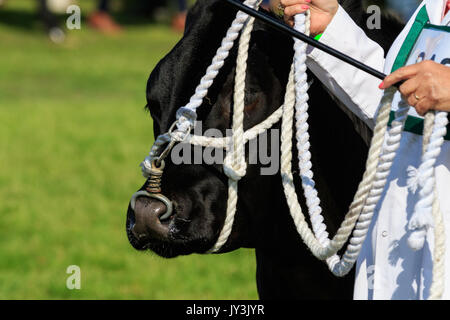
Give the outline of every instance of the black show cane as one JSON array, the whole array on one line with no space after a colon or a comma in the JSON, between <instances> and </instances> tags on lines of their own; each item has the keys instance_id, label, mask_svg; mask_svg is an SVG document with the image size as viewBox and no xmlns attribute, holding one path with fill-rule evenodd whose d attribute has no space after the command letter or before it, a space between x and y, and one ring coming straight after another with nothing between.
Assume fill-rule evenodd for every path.
<instances>
[{"instance_id":1,"label":"black show cane","mask_svg":"<svg viewBox=\"0 0 450 320\"><path fill-rule=\"evenodd\" d=\"M312 46L329 54L334 57L351 65L381 80L386 78L385 74L351 57L304 34L299 32L285 24L262 12L255 10L236 0L225 0L225 1L239 10L253 17L266 23L272 27L286 34L302 41ZM401 81L394 85L395 87L399 88L405 81Z\"/></svg>"}]
</instances>

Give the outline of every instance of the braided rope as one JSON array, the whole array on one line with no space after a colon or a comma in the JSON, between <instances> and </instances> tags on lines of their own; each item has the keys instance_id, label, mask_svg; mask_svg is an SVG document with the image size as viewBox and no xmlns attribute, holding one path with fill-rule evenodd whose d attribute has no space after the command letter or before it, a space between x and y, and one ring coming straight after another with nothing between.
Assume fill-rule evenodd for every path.
<instances>
[{"instance_id":1,"label":"braided rope","mask_svg":"<svg viewBox=\"0 0 450 320\"><path fill-rule=\"evenodd\" d=\"M388 132L385 145L378 154L381 158L367 198L354 230L352 238L342 259L335 254L326 259L330 269L336 276L343 276L350 271L357 259L368 231L376 206L381 196L395 156L400 145L401 135L409 107L403 100L392 124L392 129ZM294 63L297 98L296 108L297 148L299 152L299 165L303 188L313 230L319 242L325 247L331 247L323 217L321 213L320 202L313 178L311 156L309 149L309 140L307 120L307 103L308 97L305 89L306 57L306 47L296 39ZM432 216L424 221L414 217L409 224L415 227L420 226L417 232L424 239L426 233L428 221L436 220L442 232L444 229L433 177L435 163L443 142L443 137L446 133L447 113L442 113L432 134L428 124L424 126L429 131L424 136L430 135L430 144L419 170L419 181L425 181L421 191L421 200L417 203L418 212L425 207ZM433 267L434 280L429 294L432 299L441 298L443 291L443 281L445 245L445 234L435 231L436 239L435 257L439 257ZM310 232L306 232L307 225L303 217L296 217L295 213L302 213L299 204L295 211L290 210L301 236L314 255L318 254L315 247L310 245L306 241L312 240L312 245L317 245L314 240L310 239ZM309 33L308 15L297 15L295 19L295 27L299 32ZM394 91L385 92L384 100L389 107L392 102ZM377 120L377 124L384 121L388 114L383 115L383 106ZM371 176L370 165L370 150L365 176ZM374 137L385 130L376 126ZM366 187L361 183L356 194ZM427 121L428 115L425 122L432 124L434 117ZM288 201L298 201L291 196ZM374 144L372 140L371 150Z\"/></svg>"},{"instance_id":2,"label":"braided rope","mask_svg":"<svg viewBox=\"0 0 450 320\"><path fill-rule=\"evenodd\" d=\"M326 247L329 243L328 235L321 212L320 201L313 177L310 148L310 137L308 131L308 103L309 97L307 92L308 88L307 76L306 55L307 44L295 38L294 43L294 72L296 100L295 107L296 134L298 154L298 158L301 180L312 226L313 232L322 246ZM295 18L295 29L300 32L309 35L310 31L310 14L308 10L306 14L297 15ZM327 259L328 265L336 263L339 259L336 254Z\"/></svg>"},{"instance_id":3,"label":"braided rope","mask_svg":"<svg viewBox=\"0 0 450 320\"><path fill-rule=\"evenodd\" d=\"M434 168L437 158L440 153L446 131L446 126L448 122L446 112L440 112L435 115L433 111L426 114L424 122L424 147L422 161L417 173L417 180L419 188L419 194L420 198L415 207L414 212L407 228L412 232L408 239L408 243L411 248L415 250L419 250L423 247L428 229L433 225L433 217L432 212L433 208L433 204L436 198L434 193L435 187L435 181Z\"/></svg>"},{"instance_id":4,"label":"braided rope","mask_svg":"<svg viewBox=\"0 0 450 320\"><path fill-rule=\"evenodd\" d=\"M434 248L433 255L434 257L432 274L433 278L432 284L430 288L429 300L441 300L445 289L445 285L444 281L445 277L445 261L446 247L445 243L446 239L444 223L443 216L438 199L438 194L436 189L434 194L435 200L433 204L433 210L432 212L435 225L434 230Z\"/></svg>"},{"instance_id":5,"label":"braided rope","mask_svg":"<svg viewBox=\"0 0 450 320\"><path fill-rule=\"evenodd\" d=\"M239 43L238 54L236 65L236 71L234 91L234 107L232 129L233 129L231 150L227 150L227 154L224 160L224 172L228 177L228 199L226 216L224 224L215 245L211 248L209 252L217 252L226 242L232 230L238 199L238 182L246 173L246 168L247 164L245 159L244 138L244 130L243 126L244 120L245 96L245 85L249 45L255 19L253 17L249 17L242 32ZM260 1L255 5L259 6Z\"/></svg>"},{"instance_id":6,"label":"braided rope","mask_svg":"<svg viewBox=\"0 0 450 320\"><path fill-rule=\"evenodd\" d=\"M405 106L397 111L395 119L392 123L391 129L388 133L385 145L384 146L371 191L370 192L360 216L347 249L340 262L335 262L330 268L336 276L344 276L351 270L357 259L361 250L369 229L375 210L376 206L380 199L388 177L396 153L400 145L401 135L406 118L409 106Z\"/></svg>"},{"instance_id":7,"label":"braided rope","mask_svg":"<svg viewBox=\"0 0 450 320\"><path fill-rule=\"evenodd\" d=\"M244 132L243 139L244 145L250 140L256 138L260 134L271 128L276 123L280 120L283 112L283 106L282 106L271 114L267 119ZM222 148L227 149L231 146L232 141L231 137L218 138L206 137L207 136L188 135L184 142L205 147Z\"/></svg>"},{"instance_id":8,"label":"braided rope","mask_svg":"<svg viewBox=\"0 0 450 320\"><path fill-rule=\"evenodd\" d=\"M435 177L435 164L443 143L447 131L446 128L448 121L446 112L438 112L430 111L425 116L424 123L422 161L417 173L417 182L420 190L419 194L420 198L415 207L414 213L409 222L408 227L411 233L408 239L409 246L414 250L421 250L423 247L428 230L432 227L434 221L434 248L433 279L429 295L429 299L434 300L441 299L445 288L443 280L445 276L445 231L442 213L440 209Z\"/></svg>"},{"instance_id":9,"label":"braided rope","mask_svg":"<svg viewBox=\"0 0 450 320\"><path fill-rule=\"evenodd\" d=\"M313 226L318 232L321 240L317 240L307 223L297 199L292 177L290 159L289 153L292 147L288 137L292 137L292 129L289 128L288 123L292 114L289 110L285 110L283 117L286 117L286 125L282 126L282 131L287 130L284 136L282 132L282 152L281 168L284 187L288 203L293 219L298 231L304 242L311 251L313 255L322 260L328 259L336 254L348 240L354 228L370 192L374 181L385 135L391 106L392 94L385 94L380 111L366 165L366 171L355 195L355 197L345 218L334 238L330 241L326 240L327 233L322 225L323 218L319 218L320 209L316 208L312 208L309 212L313 212L312 220ZM308 206L311 207L318 204L317 192L312 191L314 186L312 178L312 172L309 172L311 165L309 160L310 156L308 151L309 143L305 138L305 123L307 116L305 111L303 115L300 111L297 115L297 137L299 142L298 147L300 153L304 155L300 160L300 170L306 169L302 175L308 179L304 184L308 188L304 188ZM305 97L301 96L300 109L305 109ZM296 17L296 25L303 24L305 20ZM306 66L298 66L299 70L304 70ZM335 264L337 262L336 257L332 257ZM307 50L303 47L298 47L299 50ZM285 101L285 107L288 105ZM300 58L300 62L304 59Z\"/></svg>"}]
</instances>

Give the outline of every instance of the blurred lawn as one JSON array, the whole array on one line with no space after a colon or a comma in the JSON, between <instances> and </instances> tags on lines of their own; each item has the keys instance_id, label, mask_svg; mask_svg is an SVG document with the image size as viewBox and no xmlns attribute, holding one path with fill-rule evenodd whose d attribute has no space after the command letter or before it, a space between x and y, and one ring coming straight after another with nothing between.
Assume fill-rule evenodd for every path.
<instances>
[{"instance_id":1,"label":"blurred lawn","mask_svg":"<svg viewBox=\"0 0 450 320\"><path fill-rule=\"evenodd\" d=\"M84 22L82 31L71 31L65 44L57 46L50 43L33 15L34 0L15 0L9 2L0 11L0 299L256 299L255 262L253 250L240 250L231 254L204 256L198 255L166 260L149 253L135 252L128 243L124 229L126 210L130 196L143 182L138 165L148 151L153 139L151 121L143 109L145 102L145 86L148 75L157 62L178 40L179 36L165 26L151 25L129 25L121 36L105 37L89 29ZM82 290L66 290L66 268L73 264L82 267Z\"/></svg>"}]
</instances>

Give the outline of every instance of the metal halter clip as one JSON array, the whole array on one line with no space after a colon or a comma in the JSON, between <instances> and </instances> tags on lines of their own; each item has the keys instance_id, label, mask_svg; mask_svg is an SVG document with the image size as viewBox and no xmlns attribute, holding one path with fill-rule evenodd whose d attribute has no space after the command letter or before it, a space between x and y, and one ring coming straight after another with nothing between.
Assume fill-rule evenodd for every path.
<instances>
[{"instance_id":1,"label":"metal halter clip","mask_svg":"<svg viewBox=\"0 0 450 320\"><path fill-rule=\"evenodd\" d=\"M159 167L163 161L168 155L175 144L175 143L184 141L190 133L190 132L192 128L190 126L189 128L181 139L175 139L173 136L174 130L178 122L179 121L175 121L171 126L168 131L167 133L170 137L170 141L164 150L159 156L156 161L156 165Z\"/></svg>"},{"instance_id":2,"label":"metal halter clip","mask_svg":"<svg viewBox=\"0 0 450 320\"><path fill-rule=\"evenodd\" d=\"M164 159L166 158L173 147L175 145L176 141L172 139L164 150L160 155L155 162L156 166L159 167L163 164L164 164Z\"/></svg>"}]
</instances>

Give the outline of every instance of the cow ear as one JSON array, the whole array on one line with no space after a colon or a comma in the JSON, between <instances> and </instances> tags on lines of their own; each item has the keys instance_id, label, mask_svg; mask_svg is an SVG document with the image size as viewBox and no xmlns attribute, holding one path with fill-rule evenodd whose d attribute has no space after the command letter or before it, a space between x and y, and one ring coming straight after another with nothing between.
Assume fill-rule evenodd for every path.
<instances>
[{"instance_id":1,"label":"cow ear","mask_svg":"<svg viewBox=\"0 0 450 320\"><path fill-rule=\"evenodd\" d=\"M185 35L193 28L194 24L200 24L205 26L213 22L215 18L220 17L221 19L228 16L233 17L236 15L236 11L222 0L197 0L193 6L189 10L186 18L185 29L184 33ZM230 26L232 21L230 20Z\"/></svg>"},{"instance_id":2,"label":"cow ear","mask_svg":"<svg viewBox=\"0 0 450 320\"><path fill-rule=\"evenodd\" d=\"M189 10L187 14L185 25L185 29L184 33L186 34L191 28L196 21L206 21L205 16L207 13L211 4L211 2L215 2L217 1L205 0L197 0L193 6Z\"/></svg>"},{"instance_id":3,"label":"cow ear","mask_svg":"<svg viewBox=\"0 0 450 320\"><path fill-rule=\"evenodd\" d=\"M188 32L192 25L192 21L194 20L193 13L193 9L192 9L188 11L186 19L184 33L186 34Z\"/></svg>"}]
</instances>

